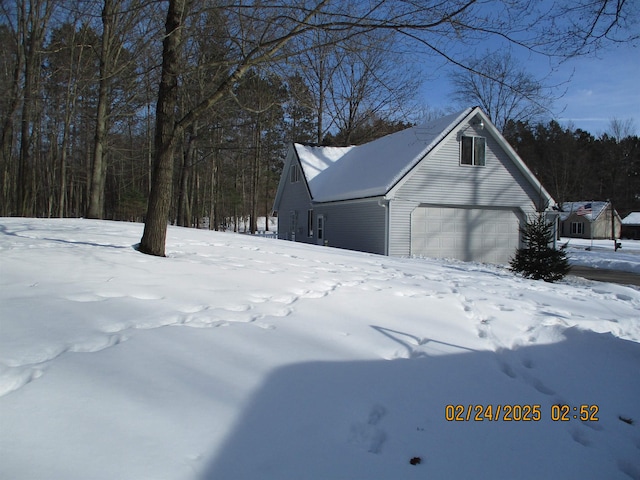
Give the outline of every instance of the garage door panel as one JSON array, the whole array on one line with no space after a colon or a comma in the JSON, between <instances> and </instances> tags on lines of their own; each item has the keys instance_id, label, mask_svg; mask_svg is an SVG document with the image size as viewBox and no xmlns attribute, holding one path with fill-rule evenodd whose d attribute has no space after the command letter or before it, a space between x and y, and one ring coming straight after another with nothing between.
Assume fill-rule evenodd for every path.
<instances>
[{"instance_id":1,"label":"garage door panel","mask_svg":"<svg viewBox=\"0 0 640 480\"><path fill-rule=\"evenodd\" d=\"M494 235L499 232L498 231L498 227L499 226L494 223L483 223L482 226L482 232L486 234L489 234Z\"/></svg>"},{"instance_id":2,"label":"garage door panel","mask_svg":"<svg viewBox=\"0 0 640 480\"><path fill-rule=\"evenodd\" d=\"M444 207L417 207L411 215L411 254L439 258L455 258L466 261L475 261L506 264L519 246L519 221L517 215L510 210L476 208L472 209Z\"/></svg>"}]
</instances>

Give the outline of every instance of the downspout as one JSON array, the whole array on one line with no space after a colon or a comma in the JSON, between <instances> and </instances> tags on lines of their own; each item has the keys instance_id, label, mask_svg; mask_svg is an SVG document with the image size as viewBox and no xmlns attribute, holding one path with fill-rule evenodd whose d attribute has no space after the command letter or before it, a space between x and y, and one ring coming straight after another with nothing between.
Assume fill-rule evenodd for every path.
<instances>
[{"instance_id":1,"label":"downspout","mask_svg":"<svg viewBox=\"0 0 640 480\"><path fill-rule=\"evenodd\" d=\"M390 234L389 227L389 208L387 208L389 205L389 200L382 196L378 201L378 206L379 206L385 209L385 221L384 244L384 255L389 257L389 238Z\"/></svg>"}]
</instances>

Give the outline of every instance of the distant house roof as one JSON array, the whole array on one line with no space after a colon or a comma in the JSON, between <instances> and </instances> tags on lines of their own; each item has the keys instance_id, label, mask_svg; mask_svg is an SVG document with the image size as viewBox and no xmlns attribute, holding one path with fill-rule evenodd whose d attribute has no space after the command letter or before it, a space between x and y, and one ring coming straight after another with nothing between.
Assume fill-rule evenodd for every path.
<instances>
[{"instance_id":1,"label":"distant house roof","mask_svg":"<svg viewBox=\"0 0 640 480\"><path fill-rule=\"evenodd\" d=\"M324 202L384 195L461 122L475 109L468 108L460 112L452 114L424 124L391 134L360 146L340 147L312 147L299 144L294 145L306 177L313 201Z\"/></svg>"},{"instance_id":2,"label":"distant house roof","mask_svg":"<svg viewBox=\"0 0 640 480\"><path fill-rule=\"evenodd\" d=\"M640 226L640 212L631 212L622 220L622 224L626 226Z\"/></svg>"},{"instance_id":3,"label":"distant house roof","mask_svg":"<svg viewBox=\"0 0 640 480\"><path fill-rule=\"evenodd\" d=\"M566 202L561 205L562 210L560 213L560 220L565 221L571 214L576 214L583 217L589 221L594 221L606 208L609 204L609 202L601 201L584 201L580 202Z\"/></svg>"}]
</instances>

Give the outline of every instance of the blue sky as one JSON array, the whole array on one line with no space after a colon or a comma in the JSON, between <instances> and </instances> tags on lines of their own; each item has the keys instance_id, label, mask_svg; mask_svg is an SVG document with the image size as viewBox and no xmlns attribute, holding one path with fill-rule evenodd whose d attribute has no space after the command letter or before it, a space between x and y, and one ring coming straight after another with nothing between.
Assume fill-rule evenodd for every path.
<instances>
[{"instance_id":1,"label":"blue sky","mask_svg":"<svg viewBox=\"0 0 640 480\"><path fill-rule=\"evenodd\" d=\"M634 119L635 134L640 134L640 49L631 45L605 51L597 58L581 58L569 62L559 74L569 77L573 69L576 69L567 86L568 91L556 104L557 110L566 109L559 113L558 119L563 124L571 122L576 126L596 135L607 131L612 117L621 120Z\"/></svg>"},{"instance_id":2,"label":"blue sky","mask_svg":"<svg viewBox=\"0 0 640 480\"><path fill-rule=\"evenodd\" d=\"M626 44L601 51L597 57L584 57L572 59L561 65L548 80L548 84L560 84L553 94L558 95L567 90L554 104L555 119L567 127L580 128L596 136L608 131L611 120L615 118L622 120L633 119L635 129L634 134L640 135L640 47ZM425 101L428 106L435 108L446 108L452 105L450 85L444 69L440 69L439 78L429 79L424 83ZM550 71L548 59L544 58L533 59L528 55L521 59L523 67L540 78L548 75Z\"/></svg>"}]
</instances>

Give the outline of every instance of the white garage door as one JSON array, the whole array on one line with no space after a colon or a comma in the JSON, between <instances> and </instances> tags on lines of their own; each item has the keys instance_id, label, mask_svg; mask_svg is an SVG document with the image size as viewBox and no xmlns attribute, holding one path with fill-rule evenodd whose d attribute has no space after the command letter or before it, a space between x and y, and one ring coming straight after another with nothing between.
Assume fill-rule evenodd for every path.
<instances>
[{"instance_id":1,"label":"white garage door","mask_svg":"<svg viewBox=\"0 0 640 480\"><path fill-rule=\"evenodd\" d=\"M517 215L511 210L476 208L418 207L411 213L411 254L439 258L455 258L460 260L502 264L507 264L519 246L519 221Z\"/></svg>"}]
</instances>

